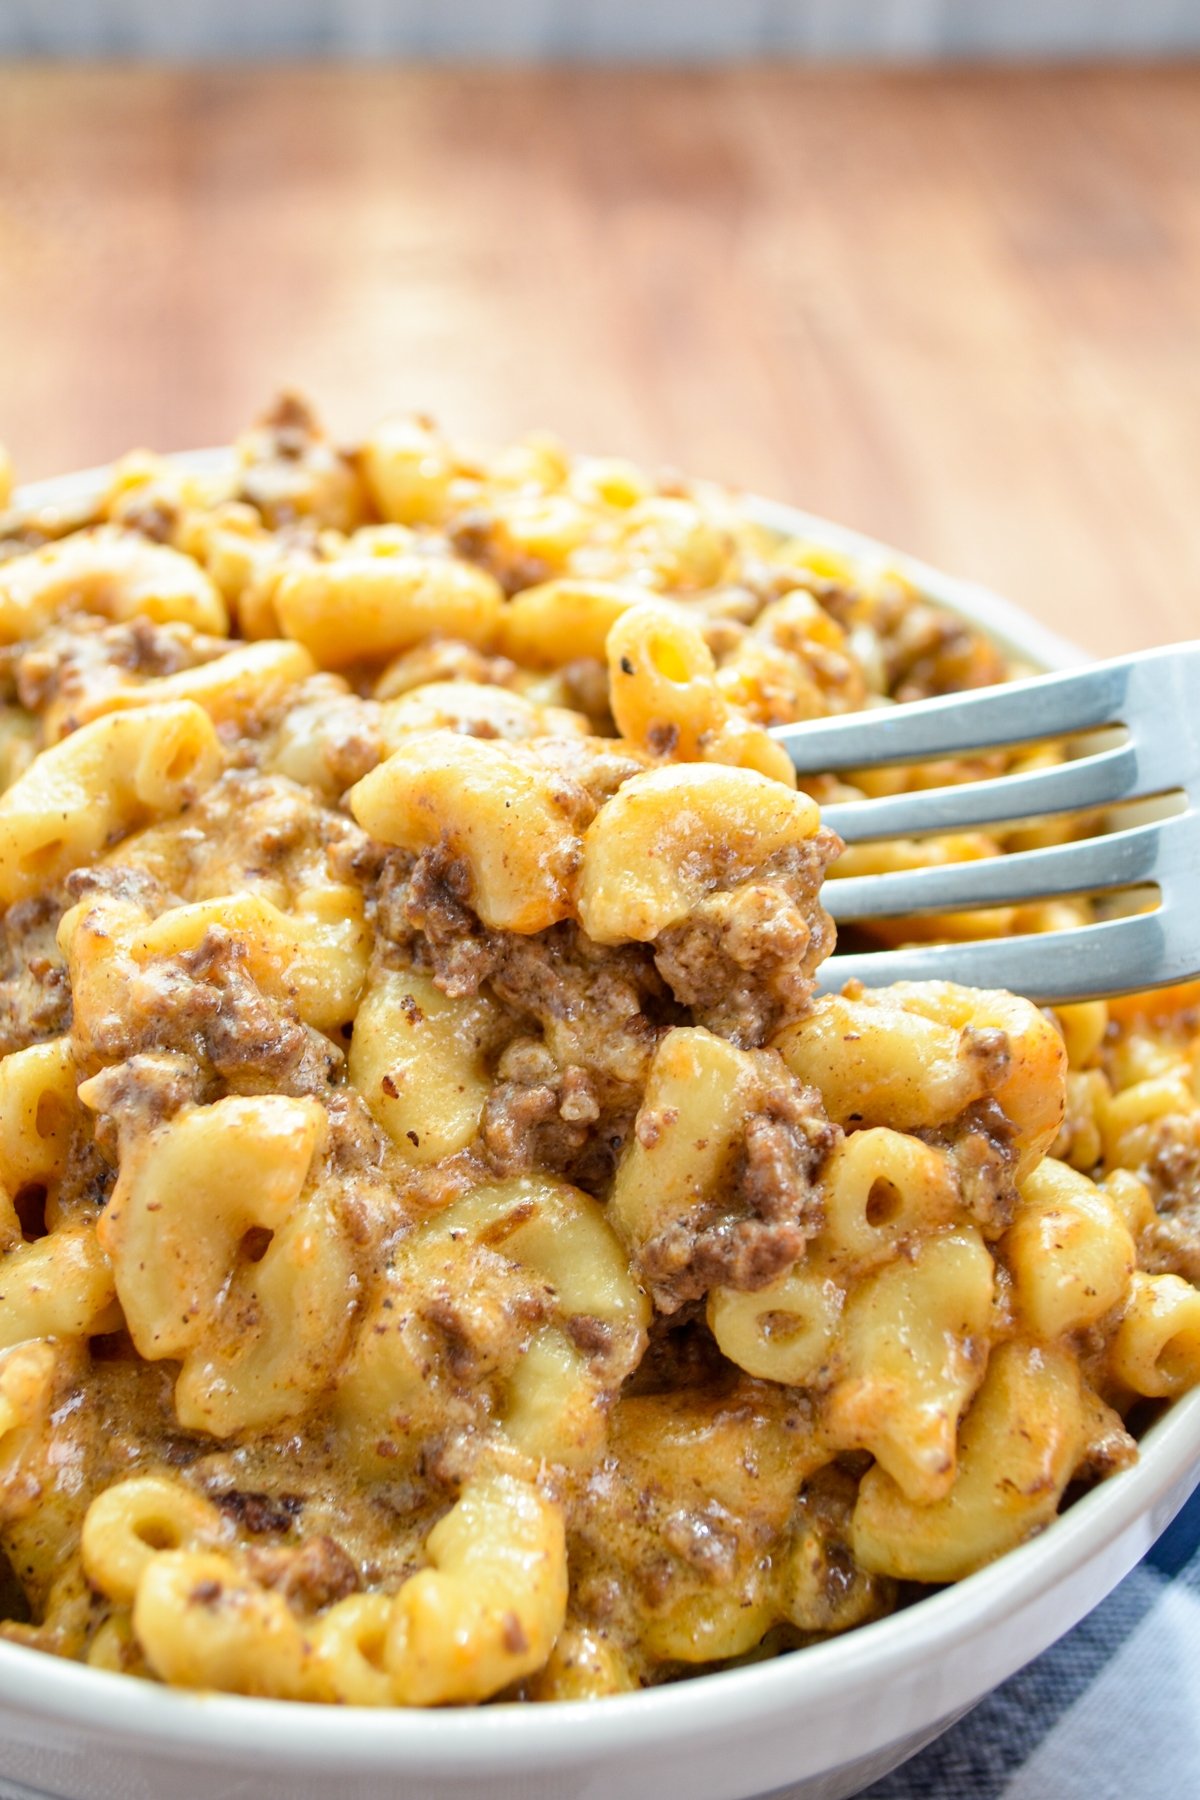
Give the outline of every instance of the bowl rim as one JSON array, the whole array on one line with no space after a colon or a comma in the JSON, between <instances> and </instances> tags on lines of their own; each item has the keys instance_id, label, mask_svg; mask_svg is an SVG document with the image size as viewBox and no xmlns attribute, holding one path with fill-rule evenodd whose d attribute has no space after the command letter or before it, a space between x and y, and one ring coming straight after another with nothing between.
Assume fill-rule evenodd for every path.
<instances>
[{"instance_id":1,"label":"bowl rim","mask_svg":"<svg viewBox=\"0 0 1200 1800\"><path fill-rule=\"evenodd\" d=\"M700 1675L666 1686L593 1700L451 1709L452 1728L443 1711L338 1707L161 1687L0 1641L0 1703L40 1720L87 1728L106 1738L138 1739L144 1749L206 1761L233 1756L262 1765L336 1764L345 1769L467 1775L530 1766L552 1769L610 1755L616 1734L625 1753L701 1743L760 1720L775 1720L898 1679L921 1657L947 1655L1009 1618L1112 1546L1190 1480L1200 1479L1200 1393L1199 1388L1171 1404L1142 1436L1137 1464L1088 1491L1046 1530L971 1576L876 1622L763 1663ZM1003 648L1050 668L1084 662L1086 654L977 582L954 577L863 534L779 502L740 496L749 516L767 527L851 554L871 567L896 571L945 608L983 627ZM26 485L14 493L12 505L54 509L104 489L111 465ZM217 474L230 464L230 451L183 452L163 460L199 474ZM1148 1530L1138 1556L1154 1541Z\"/></svg>"}]
</instances>

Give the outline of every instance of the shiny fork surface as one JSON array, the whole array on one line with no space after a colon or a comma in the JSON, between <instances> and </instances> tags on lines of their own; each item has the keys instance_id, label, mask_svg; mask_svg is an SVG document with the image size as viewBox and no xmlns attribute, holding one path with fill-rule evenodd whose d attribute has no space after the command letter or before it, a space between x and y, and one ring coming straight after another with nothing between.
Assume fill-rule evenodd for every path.
<instances>
[{"instance_id":1,"label":"shiny fork surface","mask_svg":"<svg viewBox=\"0 0 1200 1800\"><path fill-rule=\"evenodd\" d=\"M1054 768L824 807L823 819L849 843L954 832L1157 799L1170 816L1075 842L978 861L832 880L824 888L824 905L842 924L1156 885L1162 898L1156 910L1060 932L835 956L820 971L819 988L829 992L853 977L873 986L898 980L951 979L974 985L1011 988L1041 1002L1063 1002L1162 986L1200 974L1200 641L1002 686L775 729L801 775L918 762L998 748L1013 748L1125 727L1125 742L1101 744Z\"/></svg>"}]
</instances>

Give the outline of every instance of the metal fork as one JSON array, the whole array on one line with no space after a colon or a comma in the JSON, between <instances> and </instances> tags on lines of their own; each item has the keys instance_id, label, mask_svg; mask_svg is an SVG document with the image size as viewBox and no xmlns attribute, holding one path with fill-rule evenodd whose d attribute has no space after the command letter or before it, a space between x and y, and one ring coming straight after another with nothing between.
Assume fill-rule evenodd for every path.
<instances>
[{"instance_id":1,"label":"metal fork","mask_svg":"<svg viewBox=\"0 0 1200 1800\"><path fill-rule=\"evenodd\" d=\"M771 733L786 747L801 775L841 771L1030 745L1124 726L1125 741L1102 743L1057 766L970 783L825 806L822 818L849 843L1001 825L1171 796L1172 814L1079 841L966 863L830 880L823 889L823 903L840 924L994 906L1069 895L1097 895L1153 884L1161 895L1157 909L1056 932L834 956L821 968L819 991L835 991L851 977L873 986L900 980L953 979L970 985L1007 988L1045 1004L1152 989L1200 974L1200 640L1070 671L878 710L777 728Z\"/></svg>"}]
</instances>

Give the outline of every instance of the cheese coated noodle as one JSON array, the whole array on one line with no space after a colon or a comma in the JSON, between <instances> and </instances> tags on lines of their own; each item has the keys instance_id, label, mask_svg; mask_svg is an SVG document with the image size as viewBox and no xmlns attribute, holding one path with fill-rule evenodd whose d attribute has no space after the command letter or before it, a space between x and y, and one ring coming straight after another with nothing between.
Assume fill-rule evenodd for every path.
<instances>
[{"instance_id":1,"label":"cheese coated noodle","mask_svg":"<svg viewBox=\"0 0 1200 1800\"><path fill-rule=\"evenodd\" d=\"M686 917L707 894L746 879L772 857L797 848L817 832L820 814L812 801L751 770L693 764L662 768L634 776L601 812L585 836L578 905L581 924L595 943L653 940L663 929ZM631 867L640 871L636 884L627 878Z\"/></svg>"},{"instance_id":2,"label":"cheese coated noodle","mask_svg":"<svg viewBox=\"0 0 1200 1800\"><path fill-rule=\"evenodd\" d=\"M451 852L461 858L470 874L472 903L485 924L531 934L569 915L571 907L569 884L579 859L578 839L548 771L517 759L507 747L439 730L407 737L384 763L355 786L350 801L354 815L373 836L406 849L423 849L444 839Z\"/></svg>"},{"instance_id":3,"label":"cheese coated noodle","mask_svg":"<svg viewBox=\"0 0 1200 1800\"><path fill-rule=\"evenodd\" d=\"M0 798L0 900L7 904L32 894L73 867L92 861L115 830L125 831L153 816L178 812L201 787L214 779L223 759L207 714L190 701L148 705L134 713L96 720L46 752Z\"/></svg>"}]
</instances>

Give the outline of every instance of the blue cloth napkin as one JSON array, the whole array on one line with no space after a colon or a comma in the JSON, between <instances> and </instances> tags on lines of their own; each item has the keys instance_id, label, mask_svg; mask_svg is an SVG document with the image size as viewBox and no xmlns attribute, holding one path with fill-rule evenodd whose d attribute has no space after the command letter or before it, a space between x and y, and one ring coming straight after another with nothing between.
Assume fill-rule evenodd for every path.
<instances>
[{"instance_id":1,"label":"blue cloth napkin","mask_svg":"<svg viewBox=\"0 0 1200 1800\"><path fill-rule=\"evenodd\" d=\"M862 1800L1196 1800L1200 1795L1200 1493L1196 1494L1142 1562L1098 1609L1043 1655L1003 1685L926 1750L863 1792Z\"/></svg>"}]
</instances>

